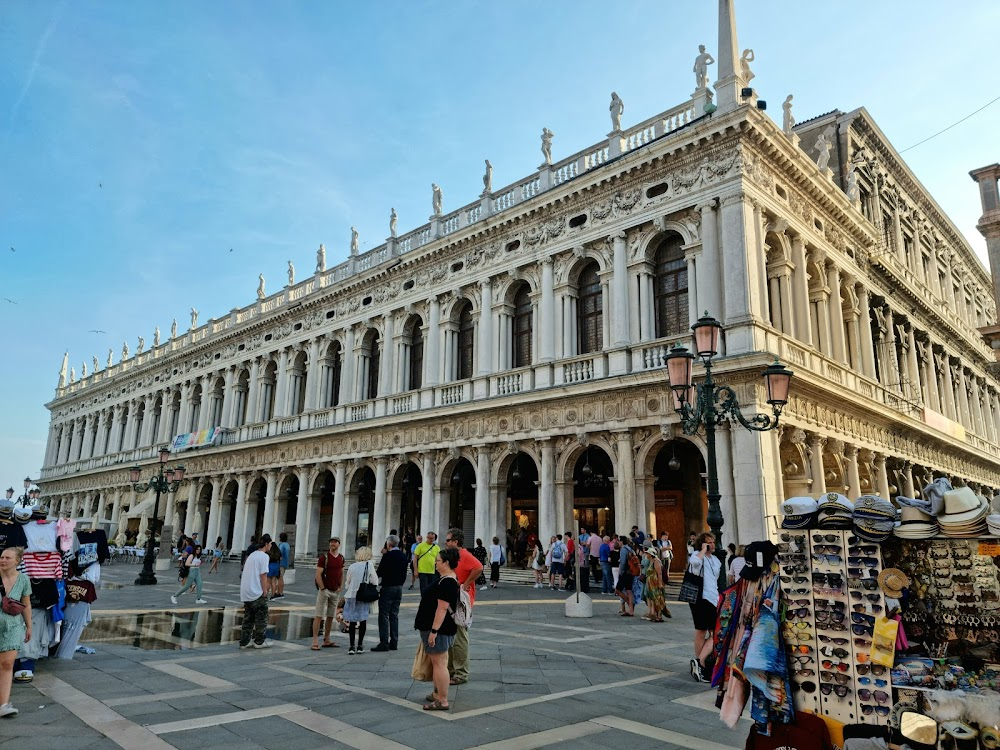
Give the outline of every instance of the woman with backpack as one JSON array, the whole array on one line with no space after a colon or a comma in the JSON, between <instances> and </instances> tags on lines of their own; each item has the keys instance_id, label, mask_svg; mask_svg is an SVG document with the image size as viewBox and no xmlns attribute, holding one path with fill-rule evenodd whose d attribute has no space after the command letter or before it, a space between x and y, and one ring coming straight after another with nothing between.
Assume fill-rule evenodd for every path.
<instances>
[{"instance_id":1,"label":"woman with backpack","mask_svg":"<svg viewBox=\"0 0 1000 750\"><path fill-rule=\"evenodd\" d=\"M200 569L202 562L202 549L200 545L196 545L183 561L183 570L180 589L170 597L171 603L175 605L178 603L178 597L182 595L188 590L192 588L196 590L197 604L206 604L208 600L202 599L202 578Z\"/></svg>"},{"instance_id":2,"label":"woman with backpack","mask_svg":"<svg viewBox=\"0 0 1000 750\"><path fill-rule=\"evenodd\" d=\"M616 589L616 594L621 598L623 603L620 615L626 617L633 617L635 603L634 586L638 579L641 572L641 565L638 557L628 541L623 537L621 547L619 573Z\"/></svg>"},{"instance_id":3,"label":"woman with backpack","mask_svg":"<svg viewBox=\"0 0 1000 750\"><path fill-rule=\"evenodd\" d=\"M536 537L534 541L534 546L532 550L532 557L531 566L534 571L536 582L533 588L540 589L544 587L544 574L546 563L546 553L540 540Z\"/></svg>"}]
</instances>

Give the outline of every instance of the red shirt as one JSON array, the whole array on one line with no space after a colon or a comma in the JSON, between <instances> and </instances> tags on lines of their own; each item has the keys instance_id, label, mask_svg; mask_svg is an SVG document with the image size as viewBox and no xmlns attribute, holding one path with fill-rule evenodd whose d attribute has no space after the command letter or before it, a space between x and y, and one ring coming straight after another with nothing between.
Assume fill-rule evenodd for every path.
<instances>
[{"instance_id":1,"label":"red shirt","mask_svg":"<svg viewBox=\"0 0 1000 750\"><path fill-rule=\"evenodd\" d=\"M341 554L332 555L328 552L319 557L317 568L325 568L323 577L325 586L328 590L337 591L341 586L343 576L344 558Z\"/></svg>"},{"instance_id":2,"label":"red shirt","mask_svg":"<svg viewBox=\"0 0 1000 750\"><path fill-rule=\"evenodd\" d=\"M470 552L464 548L459 548L459 562L455 572L460 585L464 585L471 573L478 568L482 568L482 563ZM473 584L468 590L469 596L473 604L475 603L476 591L477 587Z\"/></svg>"},{"instance_id":3,"label":"red shirt","mask_svg":"<svg viewBox=\"0 0 1000 750\"><path fill-rule=\"evenodd\" d=\"M566 538L566 544L568 555L567 562L571 562L575 559L573 554L575 550L575 543L571 535Z\"/></svg>"},{"instance_id":4,"label":"red shirt","mask_svg":"<svg viewBox=\"0 0 1000 750\"><path fill-rule=\"evenodd\" d=\"M832 750L833 746L830 737L829 731L824 721L816 716L797 711L795 724L786 724L771 723L771 736L765 737L757 734L756 726L752 727L746 743L746 750Z\"/></svg>"}]
</instances>

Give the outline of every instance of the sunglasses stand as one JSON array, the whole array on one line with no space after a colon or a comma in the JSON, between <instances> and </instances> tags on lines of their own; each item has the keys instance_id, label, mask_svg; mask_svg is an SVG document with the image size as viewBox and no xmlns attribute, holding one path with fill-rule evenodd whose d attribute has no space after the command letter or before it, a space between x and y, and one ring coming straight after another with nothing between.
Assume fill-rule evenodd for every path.
<instances>
[{"instance_id":1,"label":"sunglasses stand","mask_svg":"<svg viewBox=\"0 0 1000 750\"><path fill-rule=\"evenodd\" d=\"M871 673L871 659L873 618L885 613L884 597L875 582L882 567L880 546L857 538L852 530L811 530L802 531L784 530L781 535L792 540L804 536L804 541L780 554L782 593L788 608L788 621L784 626L785 639L791 652L790 662L793 682L800 687L792 693L796 709L824 715L845 723L888 724L891 694L889 668L879 677ZM866 547L863 554L850 554L849 547ZM888 696L884 703L877 702L875 690ZM803 617L793 616L803 609L809 610ZM803 664L795 657L813 657ZM876 680L885 680L886 686L877 687ZM871 682L863 686L858 680L868 678ZM823 667L824 660L831 664L829 670ZM801 674L802 670L811 670L813 674ZM800 654L803 647L808 649L808 654ZM863 611L855 613L858 604Z\"/></svg>"}]
</instances>

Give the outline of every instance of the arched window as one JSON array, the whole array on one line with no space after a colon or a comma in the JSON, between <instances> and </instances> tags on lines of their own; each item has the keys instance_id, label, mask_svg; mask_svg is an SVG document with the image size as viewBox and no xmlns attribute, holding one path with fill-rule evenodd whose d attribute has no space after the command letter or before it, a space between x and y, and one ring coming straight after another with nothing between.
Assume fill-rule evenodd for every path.
<instances>
[{"instance_id":1,"label":"arched window","mask_svg":"<svg viewBox=\"0 0 1000 750\"><path fill-rule=\"evenodd\" d=\"M529 285L523 283L514 296L514 311L512 332L513 342L513 367L517 368L532 365L533 314Z\"/></svg>"},{"instance_id":2,"label":"arched window","mask_svg":"<svg viewBox=\"0 0 1000 750\"><path fill-rule=\"evenodd\" d=\"M475 326L472 313L472 305L466 301L459 315L457 345L457 380L473 378L474 368L474 338Z\"/></svg>"},{"instance_id":3,"label":"arched window","mask_svg":"<svg viewBox=\"0 0 1000 750\"><path fill-rule=\"evenodd\" d=\"M664 337L682 334L688 331L689 325L687 265L682 247L684 241L678 234L671 234L662 241L656 251L654 261L654 297L656 337Z\"/></svg>"},{"instance_id":4,"label":"arched window","mask_svg":"<svg viewBox=\"0 0 1000 750\"><path fill-rule=\"evenodd\" d=\"M366 343L367 367L366 369L365 394L365 399L374 399L378 395L380 355L379 337L377 332L372 331Z\"/></svg>"},{"instance_id":5,"label":"arched window","mask_svg":"<svg viewBox=\"0 0 1000 750\"><path fill-rule=\"evenodd\" d=\"M603 346L603 299L601 283L598 273L599 265L595 262L585 267L579 276L578 295L578 354L585 354L600 351Z\"/></svg>"},{"instance_id":6,"label":"arched window","mask_svg":"<svg viewBox=\"0 0 1000 750\"><path fill-rule=\"evenodd\" d=\"M416 390L422 387L422 377L424 362L424 343L420 318L414 318L411 322L409 334L409 351L406 390Z\"/></svg>"},{"instance_id":7,"label":"arched window","mask_svg":"<svg viewBox=\"0 0 1000 750\"><path fill-rule=\"evenodd\" d=\"M336 341L329 347L327 356L328 360L328 377L326 406L331 407L339 405L340 401L339 397L341 388L342 366L342 351L340 341Z\"/></svg>"}]
</instances>

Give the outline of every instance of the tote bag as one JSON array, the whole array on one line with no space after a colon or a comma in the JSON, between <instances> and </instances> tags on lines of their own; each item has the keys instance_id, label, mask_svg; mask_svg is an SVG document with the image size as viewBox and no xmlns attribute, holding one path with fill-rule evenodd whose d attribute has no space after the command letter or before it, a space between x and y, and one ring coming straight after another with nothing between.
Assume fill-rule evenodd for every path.
<instances>
[{"instance_id":1,"label":"tote bag","mask_svg":"<svg viewBox=\"0 0 1000 750\"><path fill-rule=\"evenodd\" d=\"M683 581L681 585L678 597L680 601L692 604L698 601L701 596L704 582L702 576L692 572L690 563L685 571Z\"/></svg>"}]
</instances>

